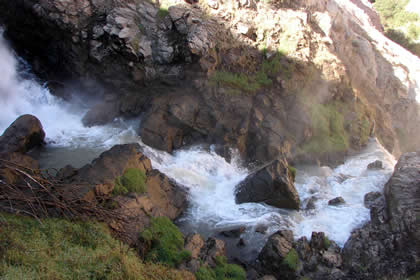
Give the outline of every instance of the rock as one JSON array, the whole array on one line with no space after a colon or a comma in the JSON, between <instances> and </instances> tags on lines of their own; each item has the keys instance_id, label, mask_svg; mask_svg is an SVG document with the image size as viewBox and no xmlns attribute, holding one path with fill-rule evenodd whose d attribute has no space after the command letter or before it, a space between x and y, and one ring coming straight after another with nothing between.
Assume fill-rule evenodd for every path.
<instances>
[{"instance_id":1,"label":"rock","mask_svg":"<svg viewBox=\"0 0 420 280\"><path fill-rule=\"evenodd\" d=\"M328 205L336 206L340 205L345 204L345 200L341 197L337 197L328 201Z\"/></svg>"},{"instance_id":2,"label":"rock","mask_svg":"<svg viewBox=\"0 0 420 280\"><path fill-rule=\"evenodd\" d=\"M225 245L224 241L217 239L211 237L207 240L205 245L202 249L200 253L200 259L204 262L202 263L207 264L212 267L215 267L216 263L216 257L225 255Z\"/></svg>"},{"instance_id":3,"label":"rock","mask_svg":"<svg viewBox=\"0 0 420 280\"><path fill-rule=\"evenodd\" d=\"M298 259L296 252L293 248L293 232L289 230L282 230L270 236L267 242L260 253L258 257L264 270L265 274L270 273L279 278L281 274L284 279L294 279L293 275L295 274ZM290 263L284 260L287 258L291 258Z\"/></svg>"},{"instance_id":4,"label":"rock","mask_svg":"<svg viewBox=\"0 0 420 280\"><path fill-rule=\"evenodd\" d=\"M395 168L392 176L385 186L385 198L390 220L390 224L393 231L408 233L413 234L414 240L420 244L420 218L420 208L418 207L420 204L420 152L413 152L411 153L407 153L401 156Z\"/></svg>"},{"instance_id":5,"label":"rock","mask_svg":"<svg viewBox=\"0 0 420 280\"><path fill-rule=\"evenodd\" d=\"M315 202L318 200L316 197L313 196L309 198L306 204L306 206L305 210L312 210L316 208Z\"/></svg>"},{"instance_id":6,"label":"rock","mask_svg":"<svg viewBox=\"0 0 420 280\"><path fill-rule=\"evenodd\" d=\"M240 237L243 232L244 232L246 228L243 226L241 226L241 227L229 230L221 231L220 234L226 237L235 238L236 238Z\"/></svg>"},{"instance_id":7,"label":"rock","mask_svg":"<svg viewBox=\"0 0 420 280\"><path fill-rule=\"evenodd\" d=\"M270 164L264 167L255 173L250 175L241 183L236 188L236 203L255 202L263 202L280 208L299 209L300 202L299 197L295 188L289 171L287 162L279 160L275 160Z\"/></svg>"},{"instance_id":8,"label":"rock","mask_svg":"<svg viewBox=\"0 0 420 280\"><path fill-rule=\"evenodd\" d=\"M116 217L124 217L124 219L115 219L108 222L109 226L129 244L134 246L138 241L138 232L148 225L151 217L165 216L172 220L178 217L187 206L185 190L172 181L166 176L157 170L152 169L150 160L140 152L140 146L137 144L126 144L124 145L117 145L102 154L90 164L88 164L77 170L70 168L60 171L60 174L69 174L63 176L65 185L62 186L64 193L67 197L79 200L84 200L93 203L110 200L109 204L113 206ZM145 174L145 192L141 193L132 192L125 195L117 195L112 193L115 186L117 178L123 175L129 169L139 170Z\"/></svg>"},{"instance_id":9,"label":"rock","mask_svg":"<svg viewBox=\"0 0 420 280\"><path fill-rule=\"evenodd\" d=\"M42 126L41 122L34 116L30 115L22 115L15 120L4 132L0 137L0 154L15 153L13 152L21 153L25 153L31 149L38 146L42 145L44 143L45 133Z\"/></svg>"},{"instance_id":10,"label":"rock","mask_svg":"<svg viewBox=\"0 0 420 280\"><path fill-rule=\"evenodd\" d=\"M257 225L256 230L255 228L255 232L262 233L260 234L265 234L267 232L268 228L269 227L263 224L261 225Z\"/></svg>"},{"instance_id":11,"label":"rock","mask_svg":"<svg viewBox=\"0 0 420 280\"><path fill-rule=\"evenodd\" d=\"M271 275L265 275L262 277L258 279L260 280L277 280L277 278Z\"/></svg>"},{"instance_id":12,"label":"rock","mask_svg":"<svg viewBox=\"0 0 420 280\"><path fill-rule=\"evenodd\" d=\"M383 165L382 161L378 160L377 160L373 162L368 164L367 168L368 170L383 169Z\"/></svg>"},{"instance_id":13,"label":"rock","mask_svg":"<svg viewBox=\"0 0 420 280\"><path fill-rule=\"evenodd\" d=\"M244 239L242 238L240 238L236 246L241 247L247 246L246 245L246 243Z\"/></svg>"},{"instance_id":14,"label":"rock","mask_svg":"<svg viewBox=\"0 0 420 280\"><path fill-rule=\"evenodd\" d=\"M371 208L374 206L384 206L385 203L383 194L379 192L368 192L364 197L364 203L365 207L370 209Z\"/></svg>"},{"instance_id":15,"label":"rock","mask_svg":"<svg viewBox=\"0 0 420 280\"><path fill-rule=\"evenodd\" d=\"M111 102L105 102L97 104L86 113L82 120L83 125L89 127L99 125L103 125L111 122L117 117L120 115L119 108L119 103L110 101Z\"/></svg>"},{"instance_id":16,"label":"rock","mask_svg":"<svg viewBox=\"0 0 420 280\"><path fill-rule=\"evenodd\" d=\"M198 234L189 234L185 239L185 249L191 252L191 256L194 260L195 259L199 258L201 250L204 247L205 243L201 236Z\"/></svg>"},{"instance_id":17,"label":"rock","mask_svg":"<svg viewBox=\"0 0 420 280\"><path fill-rule=\"evenodd\" d=\"M420 181L420 152L403 154L395 167L394 173L385 186L385 201L380 193L371 193L366 195L366 204L371 208L371 221L362 227L353 231L349 239L343 247L343 265L346 269L347 276L357 279L380 279L386 277L396 279L405 279L410 272L418 270L418 251L413 244L419 244L419 222L415 217L419 215L418 210Z\"/></svg>"}]
</instances>

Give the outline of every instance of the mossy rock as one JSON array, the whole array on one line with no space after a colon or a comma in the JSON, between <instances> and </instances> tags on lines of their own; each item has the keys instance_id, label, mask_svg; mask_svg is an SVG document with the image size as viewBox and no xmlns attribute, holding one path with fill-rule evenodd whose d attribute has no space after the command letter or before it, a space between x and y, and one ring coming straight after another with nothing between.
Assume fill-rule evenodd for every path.
<instances>
[{"instance_id":1,"label":"mossy rock","mask_svg":"<svg viewBox=\"0 0 420 280\"><path fill-rule=\"evenodd\" d=\"M115 183L113 190L113 195L123 195L131 192L140 193L144 193L147 191L146 186L146 176L144 172L138 169L134 168L130 168L125 171L123 175L116 178Z\"/></svg>"},{"instance_id":2,"label":"mossy rock","mask_svg":"<svg viewBox=\"0 0 420 280\"><path fill-rule=\"evenodd\" d=\"M299 263L299 258L297 253L295 249L293 247L288 253L284 259L283 258L282 264L287 266L290 269L294 271L296 271L298 267Z\"/></svg>"},{"instance_id":3,"label":"mossy rock","mask_svg":"<svg viewBox=\"0 0 420 280\"><path fill-rule=\"evenodd\" d=\"M296 177L297 172L296 168L292 167L294 166L288 165L288 169L291 176L294 182Z\"/></svg>"},{"instance_id":4,"label":"mossy rock","mask_svg":"<svg viewBox=\"0 0 420 280\"><path fill-rule=\"evenodd\" d=\"M225 257L219 256L216 259L216 264L215 268L210 268L206 266L202 266L195 274L197 280L217 280L221 279L226 280L246 280L246 274L244 270L241 266L234 264L228 264Z\"/></svg>"},{"instance_id":5,"label":"mossy rock","mask_svg":"<svg viewBox=\"0 0 420 280\"><path fill-rule=\"evenodd\" d=\"M149 261L164 263L172 267L179 265L182 262L191 258L191 253L184 249L184 237L177 227L166 217L156 217L151 219L150 226L142 232L140 234L140 240L148 249L145 255L145 259Z\"/></svg>"}]
</instances>

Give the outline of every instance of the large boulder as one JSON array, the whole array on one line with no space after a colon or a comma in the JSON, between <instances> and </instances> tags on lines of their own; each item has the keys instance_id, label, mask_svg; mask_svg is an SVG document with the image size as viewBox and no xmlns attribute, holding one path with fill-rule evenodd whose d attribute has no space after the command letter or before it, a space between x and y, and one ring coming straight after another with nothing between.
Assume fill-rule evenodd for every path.
<instances>
[{"instance_id":1,"label":"large boulder","mask_svg":"<svg viewBox=\"0 0 420 280\"><path fill-rule=\"evenodd\" d=\"M276 160L264 167L255 173L250 175L242 182L237 186L236 193L236 203L255 202L263 202L267 204L281 208L295 209L299 209L300 205L300 200L293 181L287 162L283 160Z\"/></svg>"},{"instance_id":2,"label":"large boulder","mask_svg":"<svg viewBox=\"0 0 420 280\"><path fill-rule=\"evenodd\" d=\"M344 265L347 271L348 276L354 279L380 279L386 277L393 279L402 279L419 270L419 259L418 250L420 226L419 218L420 168L420 152L403 154L395 167L394 173L385 186L385 197L377 193L370 194L365 197L366 205L370 207L371 221L361 228L354 231L344 246L343 251Z\"/></svg>"},{"instance_id":3,"label":"large boulder","mask_svg":"<svg viewBox=\"0 0 420 280\"><path fill-rule=\"evenodd\" d=\"M19 117L8 127L0 137L0 153L12 153L16 152L21 153L25 153L31 149L44 143L45 133L41 123L35 116L27 114Z\"/></svg>"},{"instance_id":4,"label":"large boulder","mask_svg":"<svg viewBox=\"0 0 420 280\"><path fill-rule=\"evenodd\" d=\"M121 218L108 221L110 227L128 243L134 246L138 241L138 233L150 223L150 217L165 216L173 220L181 214L187 205L185 190L162 173L152 168L150 159L143 155L138 144L115 145L96 159L78 170L67 167L59 173L60 177L64 182L63 191L66 196L96 204L101 204L112 209L116 217ZM124 182L124 178L131 180L127 173L134 174L141 173L143 187L138 191L129 190L124 192L116 191Z\"/></svg>"}]
</instances>

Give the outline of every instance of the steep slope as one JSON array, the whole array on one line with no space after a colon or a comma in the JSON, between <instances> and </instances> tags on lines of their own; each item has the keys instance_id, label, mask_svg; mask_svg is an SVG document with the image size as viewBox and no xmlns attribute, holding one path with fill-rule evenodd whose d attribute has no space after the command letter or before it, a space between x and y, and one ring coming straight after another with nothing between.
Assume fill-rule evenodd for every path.
<instances>
[{"instance_id":1,"label":"steep slope","mask_svg":"<svg viewBox=\"0 0 420 280\"><path fill-rule=\"evenodd\" d=\"M52 2L22 1L2 2L1 11L12 11L0 15L7 28L6 33L18 48L28 56L58 94L61 87L51 81L76 81L87 89L98 92L98 83L105 97L86 119L88 126L108 121L107 116L127 115L136 116L145 111L140 132L144 142L154 147L169 151L198 142L215 143L227 157L230 146L238 148L242 156L250 161L266 162L278 157L286 157L299 161L321 161L338 162L349 152L360 149L371 135L376 135L388 150L397 155L402 151L415 149L418 132L416 124L419 119L416 97L419 93L419 59L383 36L379 19L369 2L357 0L305 1L205 1L192 5L179 0L154 2L142 1L71 1L57 0Z\"/></svg>"}]
</instances>

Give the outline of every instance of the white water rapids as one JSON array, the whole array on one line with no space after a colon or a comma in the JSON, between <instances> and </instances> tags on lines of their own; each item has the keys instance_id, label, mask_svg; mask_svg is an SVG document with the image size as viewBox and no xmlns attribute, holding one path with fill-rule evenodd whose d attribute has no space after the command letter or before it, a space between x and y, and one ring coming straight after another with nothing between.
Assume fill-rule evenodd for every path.
<instances>
[{"instance_id":1,"label":"white water rapids","mask_svg":"<svg viewBox=\"0 0 420 280\"><path fill-rule=\"evenodd\" d=\"M236 204L234 196L235 186L247 176L248 171L236 157L229 163L210 149L195 147L178 151L173 155L158 151L144 145L134 131L139 122L124 122L117 120L111 125L87 128L82 125L81 119L86 110L80 103L70 104L51 95L45 86L39 84L29 70L27 65L16 57L3 39L0 39L0 56L2 67L2 74L0 78L0 131L4 130L21 114L33 114L41 120L47 135L47 147L40 157L41 165L59 168L70 163L78 167L89 162L101 152L116 144L134 142L140 143L146 155L151 158L153 166L189 189L190 206L180 223L184 231L197 231L206 236L213 235L222 230L246 226L246 231L242 237L247 245L241 251L242 255L252 256L260 249L268 235L281 228L291 228L295 233L295 237L305 236L310 237L312 231L323 231L330 238L342 246L348 238L352 230L369 220L369 210L363 206L363 196L370 191L380 191L392 173L396 160L373 138L369 144L359 155L349 158L346 163L332 170L326 167L298 167L296 184L303 206L310 197L317 198L314 210L288 211L256 203ZM385 168L381 170L366 170L367 164L380 159L384 164ZM343 206L329 206L327 201L341 195L346 202ZM255 232L256 228L263 226L268 229L265 234Z\"/></svg>"}]
</instances>

